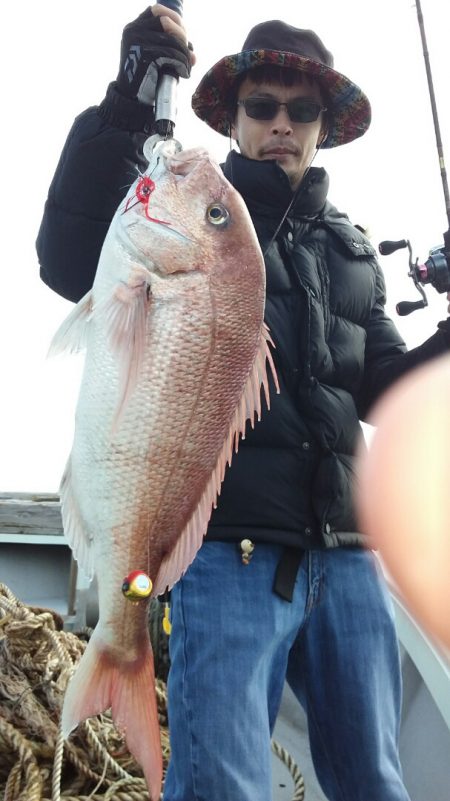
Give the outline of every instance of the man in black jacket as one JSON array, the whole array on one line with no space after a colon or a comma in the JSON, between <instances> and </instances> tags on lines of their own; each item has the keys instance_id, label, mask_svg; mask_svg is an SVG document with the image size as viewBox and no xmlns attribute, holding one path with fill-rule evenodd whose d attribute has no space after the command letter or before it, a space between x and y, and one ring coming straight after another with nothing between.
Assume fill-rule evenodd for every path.
<instances>
[{"instance_id":1,"label":"man in black jacket","mask_svg":"<svg viewBox=\"0 0 450 801\"><path fill-rule=\"evenodd\" d=\"M271 797L270 742L285 678L306 710L315 769L326 796L333 801L407 801L397 750L401 695L398 651L390 599L373 554L364 547L364 534L359 531L352 500L355 449L361 435L360 421L383 390L410 368L448 349L450 339L445 322L425 344L409 352L385 311L384 280L369 240L327 201L328 179L324 170L310 166L317 148L342 145L363 134L370 124L370 104L360 88L333 69L333 59L316 34L274 20L252 28L241 52L221 60L205 75L193 96L193 110L215 130L236 140L241 152L231 151L222 169L247 203L265 258L267 277L266 321L276 345L274 356L282 392L273 394L270 413L247 435L227 474L204 544L191 567L173 590L169 708L172 754L164 795L166 801L268 801ZM91 287L102 243L111 218L138 166L143 168L142 146L152 127L154 90L159 67L168 63L181 77L188 77L193 60L179 16L159 5L147 10L124 30L120 71L99 107L89 109L75 121L52 183L38 240L42 279L57 292L77 302Z\"/></svg>"}]
</instances>

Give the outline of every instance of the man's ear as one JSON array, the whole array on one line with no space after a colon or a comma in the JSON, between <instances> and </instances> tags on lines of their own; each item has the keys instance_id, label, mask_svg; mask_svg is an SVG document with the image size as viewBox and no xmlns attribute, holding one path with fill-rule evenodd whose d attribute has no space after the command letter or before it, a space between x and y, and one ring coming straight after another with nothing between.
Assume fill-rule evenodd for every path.
<instances>
[{"instance_id":1,"label":"man's ear","mask_svg":"<svg viewBox=\"0 0 450 801\"><path fill-rule=\"evenodd\" d=\"M318 138L316 148L320 148L325 141L328 135L329 131L328 121L326 112L322 119L321 124L320 132Z\"/></svg>"},{"instance_id":2,"label":"man's ear","mask_svg":"<svg viewBox=\"0 0 450 801\"><path fill-rule=\"evenodd\" d=\"M316 148L320 148L323 143L326 139L328 134L328 129L324 129L320 132L317 143Z\"/></svg>"},{"instance_id":3,"label":"man's ear","mask_svg":"<svg viewBox=\"0 0 450 801\"><path fill-rule=\"evenodd\" d=\"M229 137L235 141L238 147L239 147L239 141L237 138L237 134L235 126L233 122L229 121Z\"/></svg>"}]
</instances>

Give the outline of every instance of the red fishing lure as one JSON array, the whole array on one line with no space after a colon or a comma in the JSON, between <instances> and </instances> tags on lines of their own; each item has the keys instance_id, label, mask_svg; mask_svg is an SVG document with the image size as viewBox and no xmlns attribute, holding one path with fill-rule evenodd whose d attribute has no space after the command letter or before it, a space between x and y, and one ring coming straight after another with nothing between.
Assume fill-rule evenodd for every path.
<instances>
[{"instance_id":1,"label":"red fishing lure","mask_svg":"<svg viewBox=\"0 0 450 801\"><path fill-rule=\"evenodd\" d=\"M133 205L130 205L132 198L128 198L123 214L139 202L143 204L145 209L145 213L148 220L165 225L170 225L170 223L166 221L160 220L149 215L148 208L151 195L155 188L155 183L149 176L143 175L137 183L135 194L137 199Z\"/></svg>"}]
</instances>

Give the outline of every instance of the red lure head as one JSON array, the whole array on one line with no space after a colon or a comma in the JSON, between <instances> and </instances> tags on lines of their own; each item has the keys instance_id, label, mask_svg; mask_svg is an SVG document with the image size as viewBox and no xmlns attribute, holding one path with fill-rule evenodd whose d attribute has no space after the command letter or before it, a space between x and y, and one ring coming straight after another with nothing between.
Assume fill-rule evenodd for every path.
<instances>
[{"instance_id":1,"label":"red lure head","mask_svg":"<svg viewBox=\"0 0 450 801\"><path fill-rule=\"evenodd\" d=\"M138 182L136 188L136 196L140 202L147 204L149 200L150 194L154 191L155 187L155 183L151 178L147 176L142 176Z\"/></svg>"},{"instance_id":2,"label":"red lure head","mask_svg":"<svg viewBox=\"0 0 450 801\"><path fill-rule=\"evenodd\" d=\"M168 222L154 218L149 215L148 208L151 195L155 188L155 182L148 176L144 175L139 180L136 186L135 194L137 199L136 202L131 205L130 206L131 198L128 199L125 206L124 213L130 208L140 202L144 205L146 217L153 222L165 225L171 225Z\"/></svg>"}]
</instances>

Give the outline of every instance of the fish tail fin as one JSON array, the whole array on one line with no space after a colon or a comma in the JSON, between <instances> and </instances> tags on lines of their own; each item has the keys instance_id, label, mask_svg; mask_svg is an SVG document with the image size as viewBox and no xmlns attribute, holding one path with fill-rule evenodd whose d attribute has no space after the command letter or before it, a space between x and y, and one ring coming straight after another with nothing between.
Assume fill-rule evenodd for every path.
<instances>
[{"instance_id":1,"label":"fish tail fin","mask_svg":"<svg viewBox=\"0 0 450 801\"><path fill-rule=\"evenodd\" d=\"M83 720L111 708L113 720L119 730L124 736L129 750L143 770L152 801L159 799L162 780L162 761L159 724L155 692L155 679L153 657L150 642L134 662L128 663L125 669L114 657L111 652L99 647L94 634L69 684L65 695L61 720L62 733L65 738Z\"/></svg>"}]
</instances>

